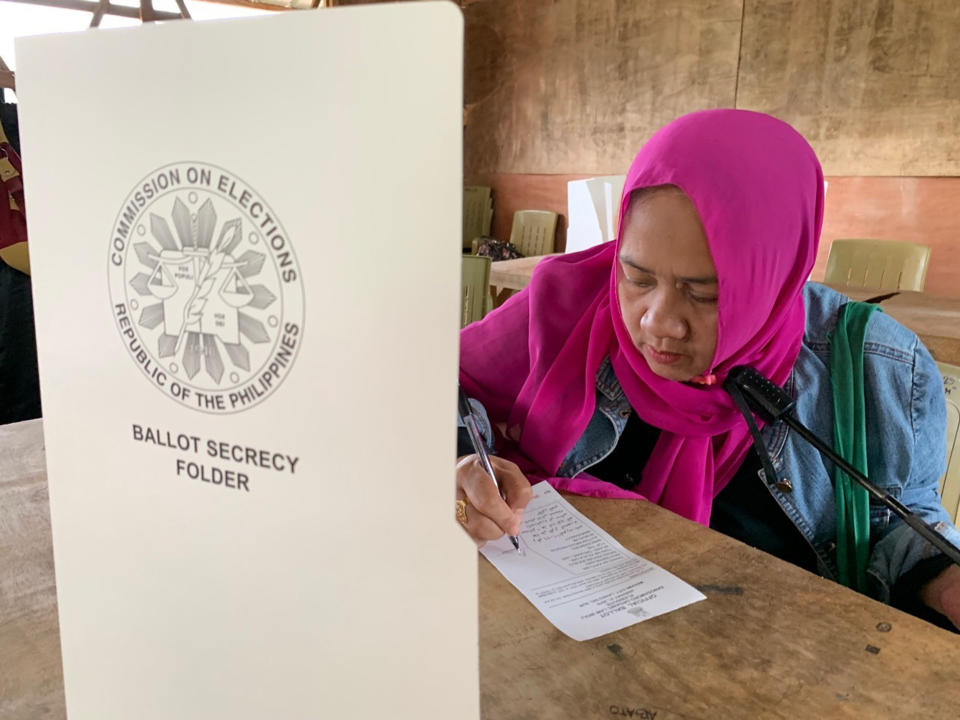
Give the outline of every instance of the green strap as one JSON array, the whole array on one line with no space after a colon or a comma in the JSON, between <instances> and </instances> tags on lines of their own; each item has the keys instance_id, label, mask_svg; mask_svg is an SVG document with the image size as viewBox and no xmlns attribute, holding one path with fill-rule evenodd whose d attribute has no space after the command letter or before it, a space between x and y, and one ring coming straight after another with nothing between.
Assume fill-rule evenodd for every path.
<instances>
[{"instance_id":1,"label":"green strap","mask_svg":"<svg viewBox=\"0 0 960 720\"><path fill-rule=\"evenodd\" d=\"M879 309L878 305L856 302L850 302L840 308L836 330L832 333L830 365L834 407L834 435L835 451L868 477L863 365L863 351L866 326L872 313ZM835 491L837 538L837 561L840 582L844 585L862 592L866 589L866 570L870 549L869 494L839 468L835 468Z\"/></svg>"}]
</instances>

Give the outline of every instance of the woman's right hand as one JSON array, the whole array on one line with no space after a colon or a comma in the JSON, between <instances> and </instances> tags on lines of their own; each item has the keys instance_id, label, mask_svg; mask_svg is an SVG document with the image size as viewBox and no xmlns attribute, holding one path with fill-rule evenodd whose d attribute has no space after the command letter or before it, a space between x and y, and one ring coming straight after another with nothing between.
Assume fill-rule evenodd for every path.
<instances>
[{"instance_id":1,"label":"woman's right hand","mask_svg":"<svg viewBox=\"0 0 960 720\"><path fill-rule=\"evenodd\" d=\"M518 535L524 509L532 498L532 490L529 482L516 464L496 456L488 457L506 498L506 502L501 498L492 479L483 468L478 456L472 453L458 459L456 467L456 500L466 500L465 519L458 517L467 532L480 548L487 541L498 539L505 534Z\"/></svg>"}]
</instances>

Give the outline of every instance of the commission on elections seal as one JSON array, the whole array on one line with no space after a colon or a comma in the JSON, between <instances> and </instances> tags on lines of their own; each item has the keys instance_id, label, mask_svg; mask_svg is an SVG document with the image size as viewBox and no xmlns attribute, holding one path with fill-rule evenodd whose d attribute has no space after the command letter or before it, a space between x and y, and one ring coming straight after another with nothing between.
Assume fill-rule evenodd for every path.
<instances>
[{"instance_id":1,"label":"commission on elections seal","mask_svg":"<svg viewBox=\"0 0 960 720\"><path fill-rule=\"evenodd\" d=\"M189 408L212 413L231 413L245 410L267 399L290 373L303 337L304 306L301 272L289 237L266 200L239 177L221 168L199 162L182 162L160 168L138 182L123 202L110 236L108 268L112 313L127 351L148 380L166 395Z\"/></svg>"}]
</instances>

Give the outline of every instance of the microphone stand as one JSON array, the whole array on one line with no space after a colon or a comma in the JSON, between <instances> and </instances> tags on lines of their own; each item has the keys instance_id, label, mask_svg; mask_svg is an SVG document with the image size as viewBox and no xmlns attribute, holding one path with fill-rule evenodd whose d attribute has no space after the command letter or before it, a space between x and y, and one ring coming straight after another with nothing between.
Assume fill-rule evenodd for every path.
<instances>
[{"instance_id":1,"label":"microphone stand","mask_svg":"<svg viewBox=\"0 0 960 720\"><path fill-rule=\"evenodd\" d=\"M741 404L742 398L761 417L769 424L781 419L867 491L870 496L890 509L917 533L943 553L956 564L960 566L960 550L935 529L897 500L869 482L868 478L835 452L832 448L800 422L793 414L795 403L786 392L750 366L737 366L731 370L724 384L724 388L744 410ZM752 416L747 422L752 424Z\"/></svg>"}]
</instances>

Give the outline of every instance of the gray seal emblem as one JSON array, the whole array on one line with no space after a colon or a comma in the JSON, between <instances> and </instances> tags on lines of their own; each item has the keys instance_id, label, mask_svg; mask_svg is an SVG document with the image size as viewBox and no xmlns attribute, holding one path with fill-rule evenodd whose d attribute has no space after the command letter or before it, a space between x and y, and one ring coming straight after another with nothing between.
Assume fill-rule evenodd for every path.
<instances>
[{"instance_id":1,"label":"gray seal emblem","mask_svg":"<svg viewBox=\"0 0 960 720\"><path fill-rule=\"evenodd\" d=\"M302 276L291 241L270 205L248 184L223 168L199 162L181 162L162 167L139 181L123 202L112 229L108 258L109 287L112 313L126 349L145 376L165 394L189 408L210 413L231 413L246 410L267 399L290 373L303 338L304 306Z\"/></svg>"}]
</instances>

